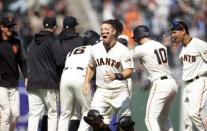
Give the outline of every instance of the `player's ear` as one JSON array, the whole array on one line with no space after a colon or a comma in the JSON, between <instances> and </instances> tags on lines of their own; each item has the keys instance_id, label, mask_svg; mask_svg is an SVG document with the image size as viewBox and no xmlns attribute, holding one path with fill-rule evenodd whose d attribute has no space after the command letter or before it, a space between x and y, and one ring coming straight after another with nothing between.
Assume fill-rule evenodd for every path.
<instances>
[{"instance_id":1,"label":"player's ear","mask_svg":"<svg viewBox=\"0 0 207 131\"><path fill-rule=\"evenodd\" d=\"M184 36L186 33L187 32L183 29L182 31L181 29L181 31Z\"/></svg>"},{"instance_id":2,"label":"player's ear","mask_svg":"<svg viewBox=\"0 0 207 131\"><path fill-rule=\"evenodd\" d=\"M116 34L116 30L114 29L112 33L114 36Z\"/></svg>"}]
</instances>

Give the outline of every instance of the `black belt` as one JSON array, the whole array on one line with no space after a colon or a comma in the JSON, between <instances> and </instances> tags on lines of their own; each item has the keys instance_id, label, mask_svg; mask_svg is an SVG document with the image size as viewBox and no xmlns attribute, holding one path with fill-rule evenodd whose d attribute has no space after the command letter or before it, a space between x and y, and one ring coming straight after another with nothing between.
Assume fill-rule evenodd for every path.
<instances>
[{"instance_id":1,"label":"black belt","mask_svg":"<svg viewBox=\"0 0 207 131\"><path fill-rule=\"evenodd\" d=\"M75 68L71 67L65 67L64 70L70 69L74 69L83 70L85 69L81 67L73 67Z\"/></svg>"},{"instance_id":2,"label":"black belt","mask_svg":"<svg viewBox=\"0 0 207 131\"><path fill-rule=\"evenodd\" d=\"M185 85L186 84L193 82L193 81L198 79L199 77L200 76L196 76L195 78L185 81Z\"/></svg>"},{"instance_id":3,"label":"black belt","mask_svg":"<svg viewBox=\"0 0 207 131\"><path fill-rule=\"evenodd\" d=\"M163 76L159 78L162 80L167 79L169 78L167 76Z\"/></svg>"}]
</instances>

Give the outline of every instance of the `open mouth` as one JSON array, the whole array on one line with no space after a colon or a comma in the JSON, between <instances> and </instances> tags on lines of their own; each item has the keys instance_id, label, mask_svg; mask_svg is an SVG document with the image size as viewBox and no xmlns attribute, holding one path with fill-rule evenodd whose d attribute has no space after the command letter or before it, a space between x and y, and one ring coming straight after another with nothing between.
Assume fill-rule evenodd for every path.
<instances>
[{"instance_id":1,"label":"open mouth","mask_svg":"<svg viewBox=\"0 0 207 131\"><path fill-rule=\"evenodd\" d=\"M102 36L103 39L106 39L108 37L106 36Z\"/></svg>"},{"instance_id":2,"label":"open mouth","mask_svg":"<svg viewBox=\"0 0 207 131\"><path fill-rule=\"evenodd\" d=\"M172 37L172 41L175 42L176 42L177 38L176 37Z\"/></svg>"}]
</instances>

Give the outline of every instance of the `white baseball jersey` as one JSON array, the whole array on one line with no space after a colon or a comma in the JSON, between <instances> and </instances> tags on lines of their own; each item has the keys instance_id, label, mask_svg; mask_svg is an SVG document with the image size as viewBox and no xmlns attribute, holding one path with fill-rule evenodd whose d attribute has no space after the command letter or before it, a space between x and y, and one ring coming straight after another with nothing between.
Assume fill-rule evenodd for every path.
<instances>
[{"instance_id":1,"label":"white baseball jersey","mask_svg":"<svg viewBox=\"0 0 207 131\"><path fill-rule=\"evenodd\" d=\"M75 67L81 67L85 70L87 68L89 60L91 47L93 46L89 45L87 46L83 46L75 48L72 52L69 52L66 58L65 67L72 67L70 68Z\"/></svg>"},{"instance_id":2,"label":"white baseball jersey","mask_svg":"<svg viewBox=\"0 0 207 131\"><path fill-rule=\"evenodd\" d=\"M205 75L207 72L207 44L206 42L196 38L193 38L190 42L186 47L183 46L179 56L179 58L183 65L183 74L182 78L184 81L192 79L196 77L196 76Z\"/></svg>"},{"instance_id":3,"label":"white baseball jersey","mask_svg":"<svg viewBox=\"0 0 207 131\"><path fill-rule=\"evenodd\" d=\"M164 129L169 131L174 129L173 128L171 122L169 118L169 112L172 104L175 98L178 88L176 83L171 74L168 64L167 54L167 50L165 46L160 43L153 40L148 40L143 44L135 47L135 49L131 52L133 53L133 57L138 57L146 69L147 75L148 75L148 79L152 81L152 87L151 87L146 108L146 112L145 121L147 127L149 131L155 130L156 131L160 131Z\"/></svg>"},{"instance_id":4,"label":"white baseball jersey","mask_svg":"<svg viewBox=\"0 0 207 131\"><path fill-rule=\"evenodd\" d=\"M193 126L190 126L188 121L183 121L186 128L187 127L191 127L184 130L188 131L193 129L189 129L191 128L196 128L196 130L202 131L206 131L207 129L207 124L206 126L207 120L206 106L207 94L206 85L207 79L206 75L207 71L207 43L201 40L196 38L192 38L192 39L185 48L184 46L183 46L181 51L179 57L180 60L183 65L183 74L182 79L187 82L185 82L185 87L183 91L183 99L184 107L189 110L186 111L188 112L184 114L184 118L187 120L190 118L190 124L193 123Z\"/></svg>"},{"instance_id":5,"label":"white baseball jersey","mask_svg":"<svg viewBox=\"0 0 207 131\"><path fill-rule=\"evenodd\" d=\"M93 99L91 103L91 109L95 109L99 111L101 115L103 115L105 124L109 124L111 120L111 116L112 110L116 113L117 113L117 117L118 119L123 116L129 116L131 115L130 106L130 100L128 88L127 84L127 80L121 80L105 81L105 75L108 73L119 73L125 70L125 69L134 68L133 60L132 59L128 48L122 44L118 42L107 52L104 46L102 41L92 47L91 52L91 57L89 63L90 64L96 67L96 84L98 87L94 95Z\"/></svg>"},{"instance_id":6,"label":"white baseball jersey","mask_svg":"<svg viewBox=\"0 0 207 131\"><path fill-rule=\"evenodd\" d=\"M133 56L134 57L139 57L140 61L144 66L147 70L148 79L152 81L158 79L163 76L167 76L171 74L168 64L167 54L167 50L165 46L160 43L153 40L150 40L145 43L145 44L137 46L136 46L134 50L132 50Z\"/></svg>"},{"instance_id":7,"label":"white baseball jersey","mask_svg":"<svg viewBox=\"0 0 207 131\"><path fill-rule=\"evenodd\" d=\"M72 116L73 111L78 107L75 106L80 105L81 109L81 115L82 115L86 116L88 111L90 107L90 101L92 100L91 93L88 97L84 96L81 89L82 89L84 82L86 71L87 66L89 61L90 55L91 46L89 45L87 46L81 46L76 48L71 52L68 53L65 64L65 68L63 72L61 77L60 88L60 93L61 109L61 113L58 125L58 131L67 131L68 129L68 123ZM89 126L82 118L80 124L78 131L88 131L89 127Z\"/></svg>"},{"instance_id":8,"label":"white baseball jersey","mask_svg":"<svg viewBox=\"0 0 207 131\"><path fill-rule=\"evenodd\" d=\"M108 83L109 82L104 81L104 78L107 72L114 73L119 73L128 68L134 68L133 60L132 59L130 55L129 49L125 46L118 42L115 44L113 48L112 48L107 52L104 46L102 40L101 42L93 46L92 50L91 51L91 58L89 62L91 65L96 66L96 84L98 87L105 88L118 88L122 86L126 86L126 80L121 80L123 81L118 80L114 80Z\"/></svg>"}]
</instances>

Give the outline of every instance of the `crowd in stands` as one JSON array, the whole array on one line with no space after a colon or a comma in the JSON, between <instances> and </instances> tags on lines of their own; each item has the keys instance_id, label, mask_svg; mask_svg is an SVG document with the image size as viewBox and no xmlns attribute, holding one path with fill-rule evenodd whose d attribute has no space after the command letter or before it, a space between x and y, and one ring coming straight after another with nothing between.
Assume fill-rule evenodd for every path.
<instances>
[{"instance_id":1,"label":"crowd in stands","mask_svg":"<svg viewBox=\"0 0 207 131\"><path fill-rule=\"evenodd\" d=\"M31 41L34 34L40 31L42 27L42 21L45 16L56 16L57 21L57 25L59 25L56 31L58 33L60 32L62 25L63 18L68 15L70 15L67 9L66 10L66 5L64 0L28 0L14 0L6 1L0 0L0 13L1 17L6 16L14 16L17 22L17 29L19 37L21 38L24 44L25 49L27 52L27 48Z\"/></svg>"},{"instance_id":2,"label":"crowd in stands","mask_svg":"<svg viewBox=\"0 0 207 131\"><path fill-rule=\"evenodd\" d=\"M150 27L152 35L155 39L165 44L169 47L169 63L172 68L176 66L176 58L178 45L171 42L169 27L174 20L183 20L187 23L190 28L189 32L193 36L200 38L207 41L207 0L90 0L92 7L97 14L99 22L103 20L110 19L119 19L124 25L124 31L123 33L129 37L129 43L128 47L133 48L136 44L131 38L132 34L131 30L136 26L140 24L145 24ZM33 35L38 32L41 28L42 20L45 16L56 16L57 20L57 25L59 25L56 31L58 34L61 29L64 16L71 15L67 8L66 0L37 0L39 1L31 0L14 0L6 1L0 0L0 13L1 17L7 15L15 16L17 23L17 28L19 35L23 42L26 51L28 46L31 41Z\"/></svg>"},{"instance_id":3,"label":"crowd in stands","mask_svg":"<svg viewBox=\"0 0 207 131\"><path fill-rule=\"evenodd\" d=\"M207 41L207 0L91 0L92 6L96 11L99 17L100 21L111 18L112 19L117 19L121 20L124 25L124 33L130 38L132 37L131 31L134 27L140 24L145 24L149 26L152 30L152 35L156 40L160 41L168 46L173 48L169 48L169 52L171 58L169 62L171 67L174 67L175 65L173 56L177 55L176 51L179 46L171 43L169 27L174 20L182 20L186 22L190 28L189 29L191 35L202 39ZM133 48L136 44L130 39L129 38L130 43L129 48Z\"/></svg>"}]
</instances>

